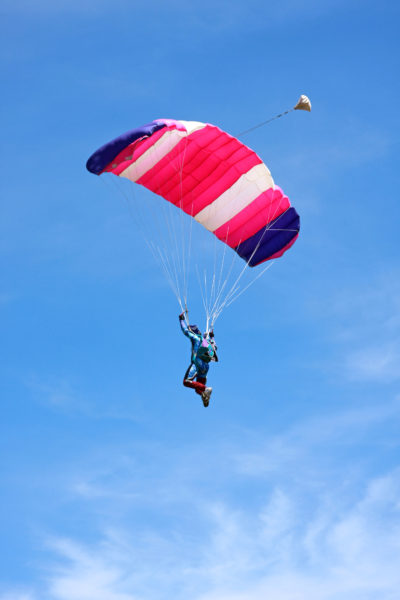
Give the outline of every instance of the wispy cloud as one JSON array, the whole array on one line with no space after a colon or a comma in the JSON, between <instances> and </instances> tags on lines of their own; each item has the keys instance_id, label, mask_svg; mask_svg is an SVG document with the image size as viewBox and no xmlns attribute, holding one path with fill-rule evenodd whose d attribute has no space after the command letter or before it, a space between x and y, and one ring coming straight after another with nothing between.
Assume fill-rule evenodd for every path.
<instances>
[{"instance_id":1,"label":"wispy cloud","mask_svg":"<svg viewBox=\"0 0 400 600\"><path fill-rule=\"evenodd\" d=\"M123 400L118 403L118 393L116 392L111 404L108 399L104 402L104 394L88 392L76 381L71 380L67 377L51 377L43 378L37 375L33 375L26 382L26 386L31 393L35 401L43 405L50 407L55 411L72 414L81 415L91 419L111 419L129 421L140 421L143 416L143 411L139 399L136 403L132 398L127 408Z\"/></svg>"},{"instance_id":2,"label":"wispy cloud","mask_svg":"<svg viewBox=\"0 0 400 600\"><path fill-rule=\"evenodd\" d=\"M36 596L48 600L154 600L192 598L196 600L242 600L246 598L284 600L310 598L314 600L334 600L338 598L395 600L400 582L399 557L400 543L400 469L396 468L371 476L362 464L348 464L345 473L339 454L371 437L376 440L385 423L399 419L399 404L395 401L386 405L375 405L306 421L264 441L242 431L239 442L208 444L206 461L203 444L191 444L179 452L155 443L135 449L133 445L112 453L106 447L97 462L92 459L63 493L90 508L89 513L97 516L98 535L94 542L67 535L52 535L45 540L46 552L53 557L43 565L42 584L32 584L32 594L5 596L3 600L33 600ZM252 451L242 452L243 440L247 435L245 447L254 446Z\"/></svg>"},{"instance_id":3,"label":"wispy cloud","mask_svg":"<svg viewBox=\"0 0 400 600\"><path fill-rule=\"evenodd\" d=\"M69 381L63 378L54 380L50 382L45 382L41 381L36 377L31 377L27 383L28 388L33 392L39 401L59 409L76 409L79 407L80 411L84 408L83 399L80 394L78 394Z\"/></svg>"},{"instance_id":4,"label":"wispy cloud","mask_svg":"<svg viewBox=\"0 0 400 600\"><path fill-rule=\"evenodd\" d=\"M15 590L2 594L0 591L0 600L37 600L36 596L28 592L27 592Z\"/></svg>"},{"instance_id":5,"label":"wispy cloud","mask_svg":"<svg viewBox=\"0 0 400 600\"><path fill-rule=\"evenodd\" d=\"M361 349L349 354L347 358L346 366L349 373L350 378L356 380L390 382L400 379L400 339L399 341L383 345Z\"/></svg>"},{"instance_id":6,"label":"wispy cloud","mask_svg":"<svg viewBox=\"0 0 400 600\"><path fill-rule=\"evenodd\" d=\"M111 540L106 540L101 543L98 550L86 548L69 540L63 539L51 540L50 545L57 554L64 559L65 566L61 565L55 568L55 572L48 580L48 590L50 597L61 600L89 600L95 598L102 600L133 600L134 596L130 593L126 593L118 589L126 576L128 559L121 551L121 544L117 544Z\"/></svg>"},{"instance_id":7,"label":"wispy cloud","mask_svg":"<svg viewBox=\"0 0 400 600\"><path fill-rule=\"evenodd\" d=\"M340 372L347 379L355 381L371 381L389 383L400 378L400 290L398 269L388 266L375 272L372 277L367 273L359 272L352 282L338 290L334 290L329 297L325 297L323 303L310 300L310 306L314 317L319 314L326 326L325 336L330 340L325 368Z\"/></svg>"},{"instance_id":8,"label":"wispy cloud","mask_svg":"<svg viewBox=\"0 0 400 600\"><path fill-rule=\"evenodd\" d=\"M347 322L345 327L341 327L342 333L348 347L345 357L345 367L351 379L387 382L394 381L400 377L400 291L398 283L399 279L390 273L387 278L378 277L371 286L348 293L346 299L342 294L340 312Z\"/></svg>"},{"instance_id":9,"label":"wispy cloud","mask_svg":"<svg viewBox=\"0 0 400 600\"><path fill-rule=\"evenodd\" d=\"M256 510L234 509L225 503L215 503L212 498L202 508L200 518L207 526L200 532L193 528L192 537L170 529L164 536L153 532L127 533L117 530L105 531L100 539L93 545L79 543L67 538L54 538L47 541L55 559L45 578L45 597L54 600L142 600L192 597L199 600L241 600L246 598L283 600L309 598L317 600L332 600L338 598L379 598L383 600L394 600L400 581L398 562L400 523L400 509L398 500L400 489L400 473L396 470L382 477L370 480L358 499L344 511L334 508L338 493L332 488L330 505L320 502L315 513L304 517L305 499L276 488Z\"/></svg>"},{"instance_id":10,"label":"wispy cloud","mask_svg":"<svg viewBox=\"0 0 400 600\"><path fill-rule=\"evenodd\" d=\"M281 162L285 167L285 179L286 183L293 181L293 187L297 190L301 181L308 182L307 195L311 186L311 191L316 188L319 181L331 178L336 180L349 173L386 156L392 151L395 141L388 130L380 130L374 125L367 123L356 117L342 119L339 126L335 119L335 129L318 141L313 137L312 144L302 141L302 151L297 147L295 152L282 154ZM319 119L328 119L329 123L333 123L333 118L316 113L313 117L313 122L318 123ZM329 106L321 99L322 108L329 112ZM307 196L304 201L307 207ZM345 188L343 194L347 193Z\"/></svg>"}]
</instances>

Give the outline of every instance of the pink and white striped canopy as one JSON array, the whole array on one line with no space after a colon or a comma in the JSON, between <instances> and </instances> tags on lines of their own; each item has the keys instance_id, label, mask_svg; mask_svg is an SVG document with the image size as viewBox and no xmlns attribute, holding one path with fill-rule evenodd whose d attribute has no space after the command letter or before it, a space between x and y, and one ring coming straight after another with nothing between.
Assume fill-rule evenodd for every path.
<instances>
[{"instance_id":1,"label":"pink and white striped canopy","mask_svg":"<svg viewBox=\"0 0 400 600\"><path fill-rule=\"evenodd\" d=\"M215 126L199 122L159 119L142 127L126 133L105 145L93 154L87 162L88 170L99 175L108 172L124 177L144 186L186 212L223 242L229 245L251 266L255 266L267 260L281 256L297 239L300 227L298 214L280 188L274 184L270 171L257 154L237 139Z\"/></svg>"}]
</instances>

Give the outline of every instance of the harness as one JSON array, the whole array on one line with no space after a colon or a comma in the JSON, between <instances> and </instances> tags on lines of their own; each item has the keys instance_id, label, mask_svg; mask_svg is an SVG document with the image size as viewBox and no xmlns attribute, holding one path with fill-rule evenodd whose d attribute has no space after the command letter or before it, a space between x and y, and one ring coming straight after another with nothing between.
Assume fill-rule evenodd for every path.
<instances>
[{"instance_id":1,"label":"harness","mask_svg":"<svg viewBox=\"0 0 400 600\"><path fill-rule=\"evenodd\" d=\"M200 339L198 348L195 351L195 340L191 339L192 353L191 359L192 365L198 359L206 363L208 363L213 360L218 361L216 354L216 348L214 343L207 337L203 337L199 329L196 325L189 325L188 328L191 332L199 336Z\"/></svg>"},{"instance_id":2,"label":"harness","mask_svg":"<svg viewBox=\"0 0 400 600\"><path fill-rule=\"evenodd\" d=\"M196 356L197 357L201 360L208 363L209 362L213 359L215 352L213 347L211 343L205 338L203 338L201 343L197 351Z\"/></svg>"}]
</instances>

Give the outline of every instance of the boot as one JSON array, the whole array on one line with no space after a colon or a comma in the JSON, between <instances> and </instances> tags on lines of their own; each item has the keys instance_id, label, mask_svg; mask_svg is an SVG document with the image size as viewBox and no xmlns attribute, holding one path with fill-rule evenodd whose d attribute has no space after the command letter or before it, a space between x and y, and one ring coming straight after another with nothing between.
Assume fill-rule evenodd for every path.
<instances>
[{"instance_id":1,"label":"boot","mask_svg":"<svg viewBox=\"0 0 400 600\"><path fill-rule=\"evenodd\" d=\"M209 406L209 402L212 391L212 388L207 386L202 394L202 398L204 407L208 407Z\"/></svg>"}]
</instances>

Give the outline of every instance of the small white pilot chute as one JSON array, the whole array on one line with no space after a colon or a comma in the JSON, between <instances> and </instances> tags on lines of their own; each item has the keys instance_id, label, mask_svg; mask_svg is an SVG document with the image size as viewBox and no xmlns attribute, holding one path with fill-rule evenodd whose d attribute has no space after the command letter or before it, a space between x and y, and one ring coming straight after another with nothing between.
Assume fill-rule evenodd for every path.
<instances>
[{"instance_id":1,"label":"small white pilot chute","mask_svg":"<svg viewBox=\"0 0 400 600\"><path fill-rule=\"evenodd\" d=\"M306 95L301 95L297 103L294 107L294 110L300 110L311 111L311 103L309 99Z\"/></svg>"}]
</instances>

